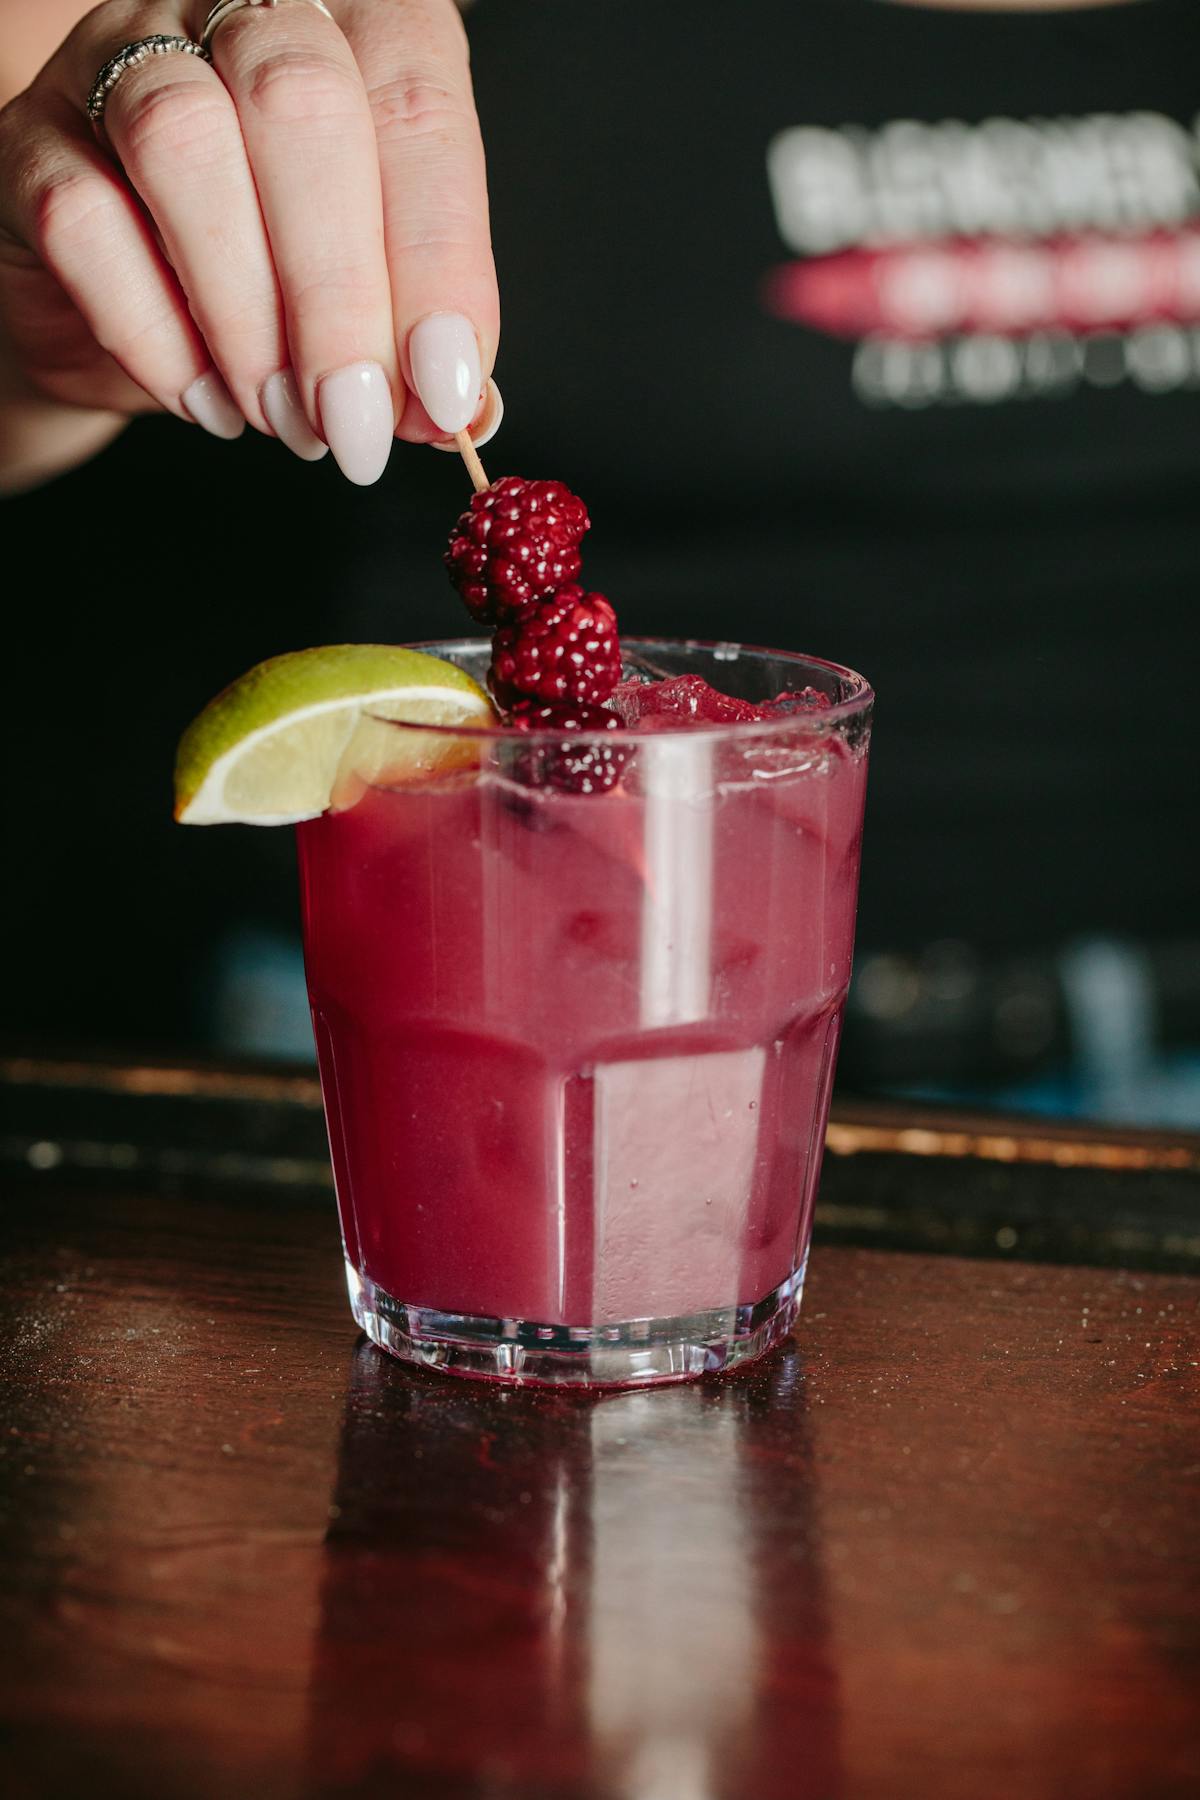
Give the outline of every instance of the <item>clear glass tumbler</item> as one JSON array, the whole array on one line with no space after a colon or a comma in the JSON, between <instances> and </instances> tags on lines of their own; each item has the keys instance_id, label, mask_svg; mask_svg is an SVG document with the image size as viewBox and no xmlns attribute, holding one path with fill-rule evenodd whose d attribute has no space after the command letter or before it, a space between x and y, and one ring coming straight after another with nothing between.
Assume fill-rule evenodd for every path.
<instances>
[{"instance_id":1,"label":"clear glass tumbler","mask_svg":"<svg viewBox=\"0 0 1200 1800\"><path fill-rule=\"evenodd\" d=\"M855 672L809 658L724 645L626 640L627 667L647 675L701 674L719 691L755 702L814 686L831 705L733 725L572 736L386 724L403 738L403 783L365 786L355 803L298 826L307 971L354 1317L372 1340L402 1358L460 1373L539 1382L626 1385L686 1378L756 1356L789 1332L799 1304L853 941L872 691ZM580 793L563 772L593 754L620 768L609 791ZM422 647L483 675L489 647L467 640Z\"/></svg>"}]
</instances>

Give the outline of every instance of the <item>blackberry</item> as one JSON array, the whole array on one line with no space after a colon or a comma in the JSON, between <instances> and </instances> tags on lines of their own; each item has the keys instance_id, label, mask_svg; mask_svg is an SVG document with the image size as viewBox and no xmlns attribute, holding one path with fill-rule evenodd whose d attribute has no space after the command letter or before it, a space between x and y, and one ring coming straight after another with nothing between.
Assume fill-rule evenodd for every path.
<instances>
[{"instance_id":1,"label":"blackberry","mask_svg":"<svg viewBox=\"0 0 1200 1800\"><path fill-rule=\"evenodd\" d=\"M582 565L578 546L590 523L584 503L561 482L508 476L475 494L453 530L445 560L453 581L474 619L487 627L504 623L515 612L577 579Z\"/></svg>"},{"instance_id":2,"label":"blackberry","mask_svg":"<svg viewBox=\"0 0 1200 1800\"><path fill-rule=\"evenodd\" d=\"M526 699L512 709L511 723L520 730L539 733L558 732L565 734L557 743L533 745L519 760L517 775L525 785L547 785L569 793L591 794L609 791L618 781L627 759L623 746L596 742L594 736L573 742L570 734L607 732L620 729L620 717L603 705L558 702L544 705Z\"/></svg>"},{"instance_id":3,"label":"blackberry","mask_svg":"<svg viewBox=\"0 0 1200 1800\"><path fill-rule=\"evenodd\" d=\"M550 703L562 701L595 704L607 699L620 679L621 667L616 617L610 603L600 594L588 594L574 584L525 608L494 634L491 681L496 702L508 710L524 697Z\"/></svg>"}]
</instances>

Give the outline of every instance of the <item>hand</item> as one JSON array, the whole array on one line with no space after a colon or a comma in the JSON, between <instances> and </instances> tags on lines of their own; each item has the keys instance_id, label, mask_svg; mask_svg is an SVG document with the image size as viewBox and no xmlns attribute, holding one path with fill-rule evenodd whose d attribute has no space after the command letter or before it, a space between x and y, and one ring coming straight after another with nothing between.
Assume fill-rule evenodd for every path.
<instances>
[{"instance_id":1,"label":"hand","mask_svg":"<svg viewBox=\"0 0 1200 1800\"><path fill-rule=\"evenodd\" d=\"M379 478L394 436L430 443L499 412L486 389L498 337L498 301L490 246L483 151L473 104L464 32L453 0L328 0L329 15L311 0L245 5L228 15L211 40L213 63L179 52L155 55L124 73L109 93L99 133L84 108L98 70L124 45L155 34L200 38L209 0L108 0L82 18L29 87L0 112L0 308L10 361L29 388L67 407L125 416L159 407L228 439L249 423L311 460L330 448L346 476L363 484Z\"/></svg>"}]
</instances>

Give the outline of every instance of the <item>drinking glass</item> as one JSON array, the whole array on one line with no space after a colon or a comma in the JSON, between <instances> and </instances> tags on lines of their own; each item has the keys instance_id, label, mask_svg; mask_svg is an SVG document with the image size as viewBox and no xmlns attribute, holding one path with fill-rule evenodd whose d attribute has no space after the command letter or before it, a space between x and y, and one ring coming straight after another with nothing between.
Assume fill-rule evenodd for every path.
<instances>
[{"instance_id":1,"label":"drinking glass","mask_svg":"<svg viewBox=\"0 0 1200 1800\"><path fill-rule=\"evenodd\" d=\"M625 640L626 674L638 680L699 674L721 693L756 702L813 689L830 704L790 703L767 721L580 734L379 724L403 774L366 779L352 802L297 827L307 973L354 1318L375 1343L400 1357L455 1373L534 1382L628 1386L684 1378L756 1357L791 1330L800 1301L841 1021L850 972L873 692L859 674L813 658L728 644ZM421 647L485 677L487 642L464 640Z\"/></svg>"}]
</instances>

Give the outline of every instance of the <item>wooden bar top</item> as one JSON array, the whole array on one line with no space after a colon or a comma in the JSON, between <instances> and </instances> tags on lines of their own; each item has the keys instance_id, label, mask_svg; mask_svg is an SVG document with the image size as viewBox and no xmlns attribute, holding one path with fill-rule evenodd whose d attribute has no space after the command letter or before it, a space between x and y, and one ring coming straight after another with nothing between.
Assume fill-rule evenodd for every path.
<instances>
[{"instance_id":1,"label":"wooden bar top","mask_svg":"<svg viewBox=\"0 0 1200 1800\"><path fill-rule=\"evenodd\" d=\"M347 1796L456 1800L1156 1800L1200 1792L1200 1281L1189 1276L816 1245L797 1339L751 1370L657 1391L611 1395L502 1389L404 1369L357 1339L345 1305L332 1205L288 1194L97 1185L62 1170L10 1191L3 1222L0 1630L4 1794L286 1800Z\"/></svg>"}]
</instances>

